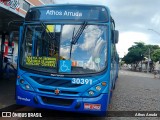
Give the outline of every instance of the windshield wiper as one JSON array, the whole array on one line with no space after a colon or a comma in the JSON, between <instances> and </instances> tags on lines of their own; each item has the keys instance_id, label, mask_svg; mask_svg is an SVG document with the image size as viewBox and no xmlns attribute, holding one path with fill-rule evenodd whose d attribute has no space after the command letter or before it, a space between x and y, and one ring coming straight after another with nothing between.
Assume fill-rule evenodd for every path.
<instances>
[{"instance_id":1,"label":"windshield wiper","mask_svg":"<svg viewBox=\"0 0 160 120\"><path fill-rule=\"evenodd\" d=\"M46 32L51 39L55 40L55 36L54 36L51 34L49 29L47 28L45 23L41 21L41 25L45 31L47 30L49 32Z\"/></svg>"},{"instance_id":2,"label":"windshield wiper","mask_svg":"<svg viewBox=\"0 0 160 120\"><path fill-rule=\"evenodd\" d=\"M72 36L72 40L70 46L70 58L68 59L71 59L72 46L76 44L78 42L79 38L83 32L86 26L87 26L87 22L85 20L81 26L80 26L75 35L74 36L75 29L76 28L74 28Z\"/></svg>"},{"instance_id":3,"label":"windshield wiper","mask_svg":"<svg viewBox=\"0 0 160 120\"><path fill-rule=\"evenodd\" d=\"M74 36L75 29L74 27L72 38L71 44L76 44L83 31L87 25L87 22L85 20L81 26L80 26L75 35Z\"/></svg>"}]
</instances>

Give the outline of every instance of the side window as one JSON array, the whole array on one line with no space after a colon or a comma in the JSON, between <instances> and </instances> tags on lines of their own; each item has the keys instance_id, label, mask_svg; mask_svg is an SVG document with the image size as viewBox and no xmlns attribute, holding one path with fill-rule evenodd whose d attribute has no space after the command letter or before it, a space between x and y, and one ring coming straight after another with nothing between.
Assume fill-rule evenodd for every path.
<instances>
[{"instance_id":1,"label":"side window","mask_svg":"<svg viewBox=\"0 0 160 120\"><path fill-rule=\"evenodd\" d=\"M114 28L115 30L114 25L115 24L111 23L111 39L113 44L114 42L115 44L115 41L113 42L114 38Z\"/></svg>"},{"instance_id":2,"label":"side window","mask_svg":"<svg viewBox=\"0 0 160 120\"><path fill-rule=\"evenodd\" d=\"M114 26L112 22L111 27L111 61L114 61L115 59L115 41L113 41L114 39L114 32L113 34Z\"/></svg>"},{"instance_id":3,"label":"side window","mask_svg":"<svg viewBox=\"0 0 160 120\"><path fill-rule=\"evenodd\" d=\"M111 46L111 59L112 61L115 60L115 44L112 43Z\"/></svg>"}]
</instances>

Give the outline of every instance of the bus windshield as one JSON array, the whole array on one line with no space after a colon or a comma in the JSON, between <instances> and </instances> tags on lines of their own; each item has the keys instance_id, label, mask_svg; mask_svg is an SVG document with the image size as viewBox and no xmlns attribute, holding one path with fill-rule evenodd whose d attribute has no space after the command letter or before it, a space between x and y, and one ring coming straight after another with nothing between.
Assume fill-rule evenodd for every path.
<instances>
[{"instance_id":1,"label":"bus windshield","mask_svg":"<svg viewBox=\"0 0 160 120\"><path fill-rule=\"evenodd\" d=\"M76 35L79 29L82 25L65 24L61 25L57 24L28 24L25 28L24 37L22 43L21 56L20 63L22 67L30 69L35 71L51 73L70 74L83 74L94 73L99 72L105 69L107 65L107 43L108 34L107 36L108 29L106 25L86 25L82 32L81 31L80 37L77 38L76 43L73 44L72 38ZM59 71L59 67L60 69L59 62L62 60L66 60L71 61L71 71L66 73L61 73L61 71Z\"/></svg>"}]
</instances>

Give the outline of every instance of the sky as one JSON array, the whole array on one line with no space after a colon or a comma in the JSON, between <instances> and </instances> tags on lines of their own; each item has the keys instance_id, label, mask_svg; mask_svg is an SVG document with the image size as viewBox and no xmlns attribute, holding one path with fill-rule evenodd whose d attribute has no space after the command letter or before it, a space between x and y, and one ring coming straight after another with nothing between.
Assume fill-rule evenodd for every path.
<instances>
[{"instance_id":1,"label":"sky","mask_svg":"<svg viewBox=\"0 0 160 120\"><path fill-rule=\"evenodd\" d=\"M155 1L149 0L85 0L85 2L81 0L55 0L56 3L61 4L66 3L73 4L71 3L90 4L103 5L108 7L111 11L111 15L115 21L116 27L116 28L119 32L119 42L116 46L120 57L123 57L128 52L128 48L135 44L133 43L136 42L144 42L145 44L160 45L160 11L159 7L160 3L160 0L153 0Z\"/></svg>"}]
</instances>

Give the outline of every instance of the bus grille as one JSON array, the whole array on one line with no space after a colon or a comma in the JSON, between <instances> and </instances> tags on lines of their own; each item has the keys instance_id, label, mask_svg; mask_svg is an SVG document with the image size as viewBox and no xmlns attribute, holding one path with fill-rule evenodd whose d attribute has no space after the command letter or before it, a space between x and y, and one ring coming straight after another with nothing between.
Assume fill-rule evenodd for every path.
<instances>
[{"instance_id":1,"label":"bus grille","mask_svg":"<svg viewBox=\"0 0 160 120\"><path fill-rule=\"evenodd\" d=\"M70 106L73 102L75 100L71 99L66 99L54 98L41 96L42 101L46 104L56 105L61 106Z\"/></svg>"},{"instance_id":2,"label":"bus grille","mask_svg":"<svg viewBox=\"0 0 160 120\"><path fill-rule=\"evenodd\" d=\"M80 92L68 91L60 91L60 94L71 94L75 95L79 93ZM55 95L55 91L54 90L46 89L38 88L39 91L45 92L54 93Z\"/></svg>"},{"instance_id":3,"label":"bus grille","mask_svg":"<svg viewBox=\"0 0 160 120\"><path fill-rule=\"evenodd\" d=\"M71 80L65 80L59 79L47 78L43 78L39 77L31 76L32 79L38 83L42 85L54 86L57 87L78 87L82 85L79 84L73 84L72 85Z\"/></svg>"}]
</instances>

